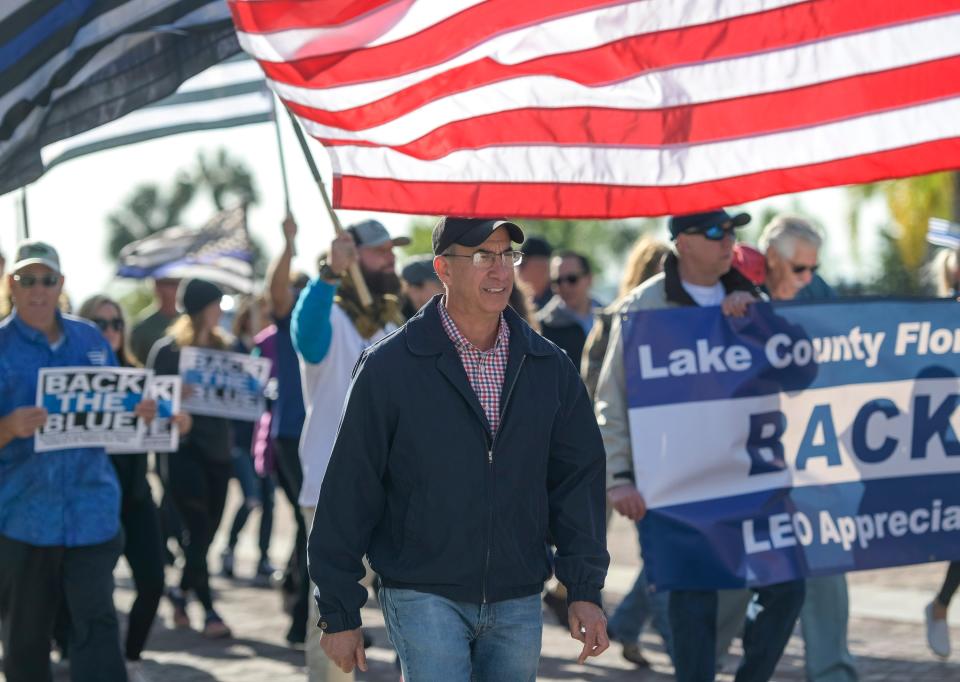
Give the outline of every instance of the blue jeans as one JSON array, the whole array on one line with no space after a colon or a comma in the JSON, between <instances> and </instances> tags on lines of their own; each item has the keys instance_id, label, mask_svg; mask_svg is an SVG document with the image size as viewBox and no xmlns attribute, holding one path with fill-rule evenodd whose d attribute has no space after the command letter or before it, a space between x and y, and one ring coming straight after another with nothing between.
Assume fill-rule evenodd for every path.
<instances>
[{"instance_id":1,"label":"blue jeans","mask_svg":"<svg viewBox=\"0 0 960 682\"><path fill-rule=\"evenodd\" d=\"M755 618L747 620L743 636L744 655L735 677L736 682L765 682L770 679L788 641L804 601L805 581L797 580L755 589L758 608ZM669 615L673 637L673 654L677 682L711 682L715 679L716 669L717 608L718 596L716 591L675 590L670 593Z\"/></svg>"},{"instance_id":2,"label":"blue jeans","mask_svg":"<svg viewBox=\"0 0 960 682\"><path fill-rule=\"evenodd\" d=\"M228 546L231 550L235 548L240 534L247 521L252 509L247 503L248 499L260 501L261 512L258 542L261 562L269 563L269 548L272 532L275 484L271 475L261 476L256 472L253 459L247 450L234 446L232 452L233 472L239 483L245 499L234 515L228 539Z\"/></svg>"},{"instance_id":3,"label":"blue jeans","mask_svg":"<svg viewBox=\"0 0 960 682\"><path fill-rule=\"evenodd\" d=\"M855 661L847 646L847 630L849 615L849 601L845 574L808 578L807 583L806 599L800 614L801 626L805 644L805 667L807 682L856 682L858 678Z\"/></svg>"},{"instance_id":4,"label":"blue jeans","mask_svg":"<svg viewBox=\"0 0 960 682\"><path fill-rule=\"evenodd\" d=\"M542 611L540 594L488 604L456 602L439 596L412 590L383 587L380 591L380 599L389 639L398 652L405 682L532 682L536 679L542 638Z\"/></svg>"},{"instance_id":5,"label":"blue jeans","mask_svg":"<svg viewBox=\"0 0 960 682\"><path fill-rule=\"evenodd\" d=\"M608 628L614 640L622 644L630 644L638 641L647 622L651 620L663 640L668 656L671 651L671 637L668 613L669 593L662 591L651 593L648 585L645 566L640 572L632 588L617 607L608 624ZM640 522L636 523L639 541L640 539Z\"/></svg>"}]
</instances>

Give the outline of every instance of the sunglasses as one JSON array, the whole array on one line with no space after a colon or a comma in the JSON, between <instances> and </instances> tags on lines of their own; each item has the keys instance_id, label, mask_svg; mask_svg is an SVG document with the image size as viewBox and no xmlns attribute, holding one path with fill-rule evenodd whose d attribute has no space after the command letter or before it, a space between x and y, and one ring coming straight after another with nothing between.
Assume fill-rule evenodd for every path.
<instances>
[{"instance_id":1,"label":"sunglasses","mask_svg":"<svg viewBox=\"0 0 960 682\"><path fill-rule=\"evenodd\" d=\"M722 241L726 236L730 236L736 239L735 230L737 228L728 222L727 223L691 228L685 231L690 234L700 234L710 241Z\"/></svg>"},{"instance_id":2,"label":"sunglasses","mask_svg":"<svg viewBox=\"0 0 960 682\"><path fill-rule=\"evenodd\" d=\"M92 320L101 331L105 333L108 329L112 329L117 332L122 332L125 327L125 321L121 318L114 318L110 319L100 318L93 318Z\"/></svg>"},{"instance_id":3,"label":"sunglasses","mask_svg":"<svg viewBox=\"0 0 960 682\"><path fill-rule=\"evenodd\" d=\"M791 264L791 268L793 273L799 275L804 273L808 270L811 274L815 274L819 268L819 264L809 265L805 265Z\"/></svg>"},{"instance_id":4,"label":"sunglasses","mask_svg":"<svg viewBox=\"0 0 960 682\"><path fill-rule=\"evenodd\" d=\"M558 285L566 284L573 285L577 284L578 282L583 276L582 274L567 274L569 275L560 276L552 280L553 284Z\"/></svg>"},{"instance_id":5,"label":"sunglasses","mask_svg":"<svg viewBox=\"0 0 960 682\"><path fill-rule=\"evenodd\" d=\"M47 274L40 277L33 275L26 274L26 275L15 274L12 279L25 288L31 288L38 283L47 288L52 288L57 286L60 282L59 276L52 274Z\"/></svg>"}]
</instances>

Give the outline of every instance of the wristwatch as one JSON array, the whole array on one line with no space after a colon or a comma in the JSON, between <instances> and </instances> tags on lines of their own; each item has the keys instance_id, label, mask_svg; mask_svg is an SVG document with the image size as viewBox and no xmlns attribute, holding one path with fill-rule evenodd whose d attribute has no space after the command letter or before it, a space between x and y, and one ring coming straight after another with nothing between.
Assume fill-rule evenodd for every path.
<instances>
[{"instance_id":1,"label":"wristwatch","mask_svg":"<svg viewBox=\"0 0 960 682\"><path fill-rule=\"evenodd\" d=\"M320 279L332 284L339 284L342 279L342 274L339 274L334 271L326 260L324 260L320 263L319 274Z\"/></svg>"}]
</instances>

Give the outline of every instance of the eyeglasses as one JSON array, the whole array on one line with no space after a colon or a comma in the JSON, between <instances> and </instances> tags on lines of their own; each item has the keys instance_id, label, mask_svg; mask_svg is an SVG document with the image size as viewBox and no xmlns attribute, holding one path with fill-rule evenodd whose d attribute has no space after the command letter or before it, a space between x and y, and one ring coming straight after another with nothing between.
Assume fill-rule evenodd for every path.
<instances>
[{"instance_id":1,"label":"eyeglasses","mask_svg":"<svg viewBox=\"0 0 960 682\"><path fill-rule=\"evenodd\" d=\"M707 239L713 241L721 241L728 235L736 239L735 228L729 221L723 224L695 227L684 231L689 234L701 234Z\"/></svg>"},{"instance_id":2,"label":"eyeglasses","mask_svg":"<svg viewBox=\"0 0 960 682\"><path fill-rule=\"evenodd\" d=\"M799 275L804 273L809 270L810 274L815 274L819 268L819 264L809 265L805 265L795 264L791 263L791 268L793 273Z\"/></svg>"},{"instance_id":3,"label":"eyeglasses","mask_svg":"<svg viewBox=\"0 0 960 682\"><path fill-rule=\"evenodd\" d=\"M93 318L92 320L101 331L105 333L108 329L112 329L117 332L123 332L125 325L123 318L114 318L110 319L100 318Z\"/></svg>"},{"instance_id":4,"label":"eyeglasses","mask_svg":"<svg viewBox=\"0 0 960 682\"><path fill-rule=\"evenodd\" d=\"M47 288L52 288L57 286L60 282L60 277L53 274L47 274L40 277L33 275L25 274L27 275L14 274L13 279L25 288L31 288L38 283Z\"/></svg>"},{"instance_id":5,"label":"eyeglasses","mask_svg":"<svg viewBox=\"0 0 960 682\"><path fill-rule=\"evenodd\" d=\"M452 257L467 258L471 259L473 266L479 269L487 270L492 268L496 262L506 266L517 266L522 262L523 256L522 252L513 250L508 250L498 253L483 251L477 251L470 255L452 254L446 253L441 255L448 257Z\"/></svg>"},{"instance_id":6,"label":"eyeglasses","mask_svg":"<svg viewBox=\"0 0 960 682\"><path fill-rule=\"evenodd\" d=\"M565 284L574 285L578 283L580 279L584 277L584 275L575 273L557 277L551 281L558 286Z\"/></svg>"}]
</instances>

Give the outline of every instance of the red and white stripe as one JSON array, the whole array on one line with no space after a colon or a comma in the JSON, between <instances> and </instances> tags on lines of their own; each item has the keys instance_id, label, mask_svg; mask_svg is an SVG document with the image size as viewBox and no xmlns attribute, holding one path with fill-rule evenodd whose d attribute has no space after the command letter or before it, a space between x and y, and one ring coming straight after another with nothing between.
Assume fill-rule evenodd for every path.
<instances>
[{"instance_id":1,"label":"red and white stripe","mask_svg":"<svg viewBox=\"0 0 960 682\"><path fill-rule=\"evenodd\" d=\"M332 155L335 205L342 208L456 215L607 218L680 213L739 203L764 196L960 167L960 0L618 0L228 0L242 46L259 61L273 90Z\"/></svg>"}]
</instances>

